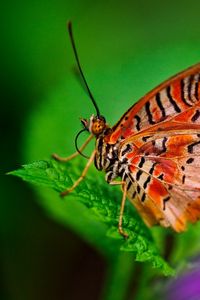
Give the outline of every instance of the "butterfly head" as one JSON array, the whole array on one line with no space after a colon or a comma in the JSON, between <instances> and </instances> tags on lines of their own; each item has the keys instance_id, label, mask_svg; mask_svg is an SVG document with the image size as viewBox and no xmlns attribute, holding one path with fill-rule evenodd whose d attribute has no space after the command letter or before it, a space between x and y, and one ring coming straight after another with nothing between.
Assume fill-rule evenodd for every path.
<instances>
[{"instance_id":1,"label":"butterfly head","mask_svg":"<svg viewBox=\"0 0 200 300\"><path fill-rule=\"evenodd\" d=\"M104 117L102 116L96 116L92 115L89 120L85 119L81 119L81 123L83 124L84 128L95 136L98 136L104 132L108 127L108 126Z\"/></svg>"}]
</instances>

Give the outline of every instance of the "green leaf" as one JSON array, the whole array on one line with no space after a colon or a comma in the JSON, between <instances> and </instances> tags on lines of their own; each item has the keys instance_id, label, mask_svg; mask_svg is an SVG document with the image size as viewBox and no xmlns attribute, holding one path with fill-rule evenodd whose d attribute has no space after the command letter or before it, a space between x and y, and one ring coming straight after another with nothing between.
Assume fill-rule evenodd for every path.
<instances>
[{"instance_id":1,"label":"green leaf","mask_svg":"<svg viewBox=\"0 0 200 300\"><path fill-rule=\"evenodd\" d=\"M120 208L120 201L115 201L121 198L120 192L101 181L98 185L94 174L91 170L89 178L84 180L73 192L73 198L82 203L90 212L92 218L105 225L105 236L107 232L107 238L118 241L114 244L116 249L111 251L110 256L121 251L134 253L136 261L145 262L150 262L154 268L160 269L165 276L173 275L174 271L160 255L153 239L150 231L144 224L133 209L131 205L126 205L126 207L123 219L123 229L129 234L129 238L125 239L119 235L117 228ZM51 160L44 160L42 161L38 161L28 165L24 165L23 168L9 173L10 174L20 177L24 180L36 184L51 188L58 192L60 192L70 187L74 179L73 168L73 164L64 164ZM71 198L65 197L64 202L71 201ZM101 246L106 254L107 248L105 245ZM92 228L95 230L95 234L98 236L97 228Z\"/></svg>"}]
</instances>

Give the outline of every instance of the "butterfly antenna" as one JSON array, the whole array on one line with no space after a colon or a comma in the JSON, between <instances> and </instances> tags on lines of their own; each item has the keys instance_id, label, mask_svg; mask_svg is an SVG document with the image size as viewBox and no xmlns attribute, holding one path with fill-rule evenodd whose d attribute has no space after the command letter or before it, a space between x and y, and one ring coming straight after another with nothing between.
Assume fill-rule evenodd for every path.
<instances>
[{"instance_id":1,"label":"butterfly antenna","mask_svg":"<svg viewBox=\"0 0 200 300\"><path fill-rule=\"evenodd\" d=\"M75 57L80 73L85 85L91 100L96 110L97 115L98 117L100 116L100 112L95 100L90 90L84 75L80 64L76 48L74 39L72 29L72 24L70 20L68 23L68 30L70 38L74 53Z\"/></svg>"}]
</instances>

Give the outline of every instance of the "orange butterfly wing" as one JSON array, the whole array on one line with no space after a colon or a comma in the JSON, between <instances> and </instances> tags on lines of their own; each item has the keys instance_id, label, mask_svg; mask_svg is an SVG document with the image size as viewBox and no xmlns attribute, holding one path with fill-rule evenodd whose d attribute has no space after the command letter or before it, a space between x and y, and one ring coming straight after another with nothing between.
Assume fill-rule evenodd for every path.
<instances>
[{"instance_id":1,"label":"orange butterfly wing","mask_svg":"<svg viewBox=\"0 0 200 300\"><path fill-rule=\"evenodd\" d=\"M152 131L157 131L161 125L166 127L165 123L170 120L171 126L175 125L179 122L184 124L200 124L200 102L199 104L200 96L200 63L180 73L161 84L143 97L127 111L113 128L113 132L109 137L109 143L116 143L117 140L126 138L137 133L148 129L152 127ZM177 122L173 125L171 122Z\"/></svg>"},{"instance_id":2,"label":"orange butterfly wing","mask_svg":"<svg viewBox=\"0 0 200 300\"><path fill-rule=\"evenodd\" d=\"M157 223L166 227L170 226L175 230L179 232L185 230L187 221L196 222L200 215L200 100L200 64L197 65L179 74L165 82L144 97L136 104L128 110L120 120L113 128L113 132L107 139L107 143L113 143L120 142L119 147L120 156L128 159L126 175L127 189L128 199L134 204L146 223L150 226Z\"/></svg>"},{"instance_id":3,"label":"orange butterfly wing","mask_svg":"<svg viewBox=\"0 0 200 300\"><path fill-rule=\"evenodd\" d=\"M158 223L166 227L170 226L177 231L184 231L187 221L196 222L200 215L200 129L198 130L180 130L176 132L172 130L158 133L147 142L138 142L137 137L131 138L124 142L121 146L120 152L123 153L124 149L129 145L129 152L125 154L128 160L127 181L128 197L138 210L148 225L152 225Z\"/></svg>"}]
</instances>

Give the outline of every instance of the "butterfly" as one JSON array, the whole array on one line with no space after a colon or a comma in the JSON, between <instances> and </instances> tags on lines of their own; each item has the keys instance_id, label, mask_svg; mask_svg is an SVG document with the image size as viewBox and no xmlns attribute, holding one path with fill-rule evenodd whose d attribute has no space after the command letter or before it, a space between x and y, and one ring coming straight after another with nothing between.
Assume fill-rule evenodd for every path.
<instances>
[{"instance_id":1,"label":"butterfly","mask_svg":"<svg viewBox=\"0 0 200 300\"><path fill-rule=\"evenodd\" d=\"M112 128L107 124L105 119L101 114L87 83L81 68L72 32L72 25L70 21L68 25L70 38L79 70L89 95L96 110L96 115L92 115L89 120L82 119L83 128L76 137L76 144L77 152L67 158L62 158L54 153L53 158L62 161L67 161L79 155L94 136L96 140L96 145L80 177L69 190L63 191L60 195L65 196L76 188L79 183L83 180L90 166L94 162L97 169L106 173L105 180L112 185L121 185L123 193L121 204L118 229L120 234L127 238L127 233L123 230L122 221L126 197L134 205L144 221L149 226L158 224L164 227L170 227L177 232L181 232L185 230L188 222L194 223L200 218L200 63L193 66L169 79L161 84L143 97L127 111ZM77 137L85 130L91 134L79 150L77 146Z\"/></svg>"}]
</instances>

